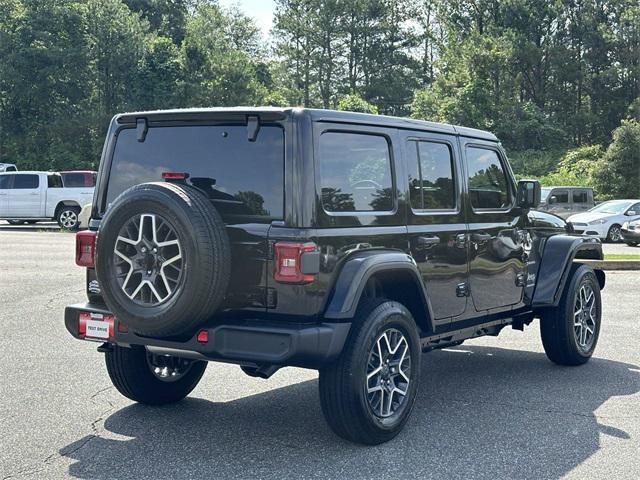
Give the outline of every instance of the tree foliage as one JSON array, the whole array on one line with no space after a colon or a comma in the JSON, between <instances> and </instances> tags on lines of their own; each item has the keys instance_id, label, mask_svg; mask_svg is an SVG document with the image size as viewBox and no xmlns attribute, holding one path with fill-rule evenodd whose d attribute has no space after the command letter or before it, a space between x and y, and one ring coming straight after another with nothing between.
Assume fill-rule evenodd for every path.
<instances>
[{"instance_id":1,"label":"tree foliage","mask_svg":"<svg viewBox=\"0 0 640 480\"><path fill-rule=\"evenodd\" d=\"M270 46L265 42L254 20L235 8L223 9L216 0L0 0L0 161L16 162L20 168L55 168L96 167L108 121L116 112L161 108L240 105L308 106L408 116L486 129L496 133L510 153L516 174L541 177L547 182L570 183L592 182L603 195L631 195L640 175L632 149L640 115L640 6L636 0L557 0L550 2L525 0L277 0Z\"/></svg>"}]
</instances>

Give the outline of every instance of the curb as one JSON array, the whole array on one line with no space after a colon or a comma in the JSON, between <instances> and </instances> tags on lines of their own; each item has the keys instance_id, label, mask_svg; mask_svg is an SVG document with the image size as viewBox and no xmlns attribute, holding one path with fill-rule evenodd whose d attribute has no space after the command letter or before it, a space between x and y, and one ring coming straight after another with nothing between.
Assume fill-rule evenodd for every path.
<instances>
[{"instance_id":1,"label":"curb","mask_svg":"<svg viewBox=\"0 0 640 480\"><path fill-rule=\"evenodd\" d=\"M640 271L640 260L602 260L580 259L576 259L577 262L589 265L594 269L607 270L632 271Z\"/></svg>"}]
</instances>

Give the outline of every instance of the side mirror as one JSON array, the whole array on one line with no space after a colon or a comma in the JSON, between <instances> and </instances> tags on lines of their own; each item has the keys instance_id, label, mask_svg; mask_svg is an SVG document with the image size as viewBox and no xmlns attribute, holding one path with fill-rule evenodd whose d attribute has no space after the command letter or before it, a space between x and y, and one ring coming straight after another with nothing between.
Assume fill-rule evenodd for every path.
<instances>
[{"instance_id":1,"label":"side mirror","mask_svg":"<svg viewBox=\"0 0 640 480\"><path fill-rule=\"evenodd\" d=\"M555 196L551 196L549 199L549 204L553 204L557 203L557 197Z\"/></svg>"},{"instance_id":2,"label":"side mirror","mask_svg":"<svg viewBox=\"0 0 640 480\"><path fill-rule=\"evenodd\" d=\"M517 205L524 209L535 209L540 204L541 198L541 188L540 183L536 180L522 180L518 182L517 193ZM550 197L549 204L553 203L554 197Z\"/></svg>"},{"instance_id":3,"label":"side mirror","mask_svg":"<svg viewBox=\"0 0 640 480\"><path fill-rule=\"evenodd\" d=\"M629 216L633 216L638 215L638 212L637 212L633 210L630 210L626 212L626 215Z\"/></svg>"}]
</instances>

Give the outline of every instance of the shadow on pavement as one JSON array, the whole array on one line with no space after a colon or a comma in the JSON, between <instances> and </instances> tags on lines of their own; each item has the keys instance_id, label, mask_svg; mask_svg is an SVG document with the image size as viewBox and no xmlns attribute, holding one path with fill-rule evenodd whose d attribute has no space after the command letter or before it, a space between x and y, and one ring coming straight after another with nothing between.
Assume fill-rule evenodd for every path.
<instances>
[{"instance_id":1,"label":"shadow on pavement","mask_svg":"<svg viewBox=\"0 0 640 480\"><path fill-rule=\"evenodd\" d=\"M637 366L595 358L583 367L565 368L552 365L543 354L477 346L464 345L455 349L429 353L423 356L422 385L414 412L405 429L394 441L377 447L363 447L347 443L334 436L324 423L317 396L317 380L309 381L224 403L217 403L191 398L173 406L157 408L131 404L105 419L103 437L86 437L63 448L59 453L77 461L70 466L69 473L76 478L202 478L300 478L319 477L352 478L419 477L450 478L560 478L598 451L601 433L626 440L631 437L623 430L600 423L593 413L611 397L635 394L640 390L640 373ZM235 378L220 379L220 389Z\"/></svg>"}]
</instances>

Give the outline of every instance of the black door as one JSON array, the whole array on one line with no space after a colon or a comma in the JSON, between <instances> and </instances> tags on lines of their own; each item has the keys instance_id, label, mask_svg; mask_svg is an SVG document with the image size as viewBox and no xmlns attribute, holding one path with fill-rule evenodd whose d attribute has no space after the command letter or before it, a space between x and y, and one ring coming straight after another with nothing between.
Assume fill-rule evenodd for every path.
<instances>
[{"instance_id":1,"label":"black door","mask_svg":"<svg viewBox=\"0 0 640 480\"><path fill-rule=\"evenodd\" d=\"M470 243L469 253L470 265L470 290L476 311L484 311L508 307L521 302L525 278L525 262L523 245L524 235L524 218L522 209L515 207L515 194L516 186L502 151L495 143L461 138L461 147L464 152L469 192L468 198L469 206L468 212Z\"/></svg>"},{"instance_id":2,"label":"black door","mask_svg":"<svg viewBox=\"0 0 640 480\"><path fill-rule=\"evenodd\" d=\"M404 143L410 205L408 220L409 248L422 276L436 321L446 321L464 313L467 304L468 258L466 236L467 230L461 191L462 180L456 138L447 135L409 132L404 135Z\"/></svg>"}]
</instances>

